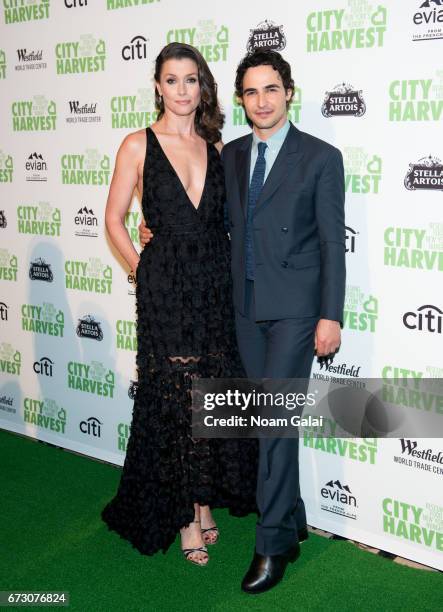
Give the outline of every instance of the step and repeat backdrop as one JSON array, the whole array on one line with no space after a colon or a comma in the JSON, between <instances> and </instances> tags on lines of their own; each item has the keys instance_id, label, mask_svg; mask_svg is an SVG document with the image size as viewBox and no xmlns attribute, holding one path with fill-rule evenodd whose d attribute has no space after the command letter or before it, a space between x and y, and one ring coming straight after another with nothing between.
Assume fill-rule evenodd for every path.
<instances>
[{"instance_id":1,"label":"step and repeat backdrop","mask_svg":"<svg viewBox=\"0 0 443 612\"><path fill-rule=\"evenodd\" d=\"M297 89L288 116L299 128L334 144L343 152L346 174L347 287L342 348L329 368L313 367L312 377L383 378L391 401L415 411L431 411L443 417L443 397L420 390L420 380L442 376L443 272L443 0L335 0L255 2L174 0L0 0L0 427L119 465L123 464L136 384L135 278L112 248L104 228L104 211L116 153L125 135L155 122L153 63L162 46L173 41L189 43L201 50L216 78L226 117L225 142L249 132L242 108L233 96L235 67L246 51L259 47L279 50L292 65ZM305 436L301 444L302 486L310 524L443 570L443 443L441 439L338 439L325 426L324 437ZM140 205L135 197L126 218L126 227L137 249Z\"/></svg>"}]
</instances>

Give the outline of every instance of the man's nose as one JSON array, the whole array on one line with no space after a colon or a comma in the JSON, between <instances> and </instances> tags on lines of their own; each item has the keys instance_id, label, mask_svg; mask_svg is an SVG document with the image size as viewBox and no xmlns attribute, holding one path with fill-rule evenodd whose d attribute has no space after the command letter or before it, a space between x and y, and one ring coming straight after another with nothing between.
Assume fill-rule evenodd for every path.
<instances>
[{"instance_id":1,"label":"man's nose","mask_svg":"<svg viewBox=\"0 0 443 612\"><path fill-rule=\"evenodd\" d=\"M260 93L258 93L258 97L257 102L259 107L261 107L265 106L266 102L266 96L264 92Z\"/></svg>"}]
</instances>

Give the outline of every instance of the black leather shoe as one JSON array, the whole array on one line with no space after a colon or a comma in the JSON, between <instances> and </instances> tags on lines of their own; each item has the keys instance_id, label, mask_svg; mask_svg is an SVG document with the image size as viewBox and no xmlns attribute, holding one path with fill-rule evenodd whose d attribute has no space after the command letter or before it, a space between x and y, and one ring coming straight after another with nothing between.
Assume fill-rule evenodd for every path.
<instances>
[{"instance_id":1,"label":"black leather shoe","mask_svg":"<svg viewBox=\"0 0 443 612\"><path fill-rule=\"evenodd\" d=\"M309 536L309 535L307 527L306 527L299 530L298 531L298 539L299 543L300 543L307 540Z\"/></svg>"},{"instance_id":2,"label":"black leather shoe","mask_svg":"<svg viewBox=\"0 0 443 612\"><path fill-rule=\"evenodd\" d=\"M261 593L270 589L280 582L284 575L287 564L296 560L300 554L300 547L298 543L282 554L278 555L262 555L255 552L251 565L242 582L241 587L244 592L252 594Z\"/></svg>"}]
</instances>

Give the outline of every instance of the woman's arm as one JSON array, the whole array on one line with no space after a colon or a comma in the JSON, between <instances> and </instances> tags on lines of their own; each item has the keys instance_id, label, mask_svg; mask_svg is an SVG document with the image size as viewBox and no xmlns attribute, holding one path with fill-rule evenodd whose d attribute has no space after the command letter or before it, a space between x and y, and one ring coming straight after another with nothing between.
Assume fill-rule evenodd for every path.
<instances>
[{"instance_id":1,"label":"woman's arm","mask_svg":"<svg viewBox=\"0 0 443 612\"><path fill-rule=\"evenodd\" d=\"M138 266L139 256L130 238L125 225L125 216L129 208L134 190L138 182L140 168L142 167L146 143L144 134L135 133L129 135L125 138L118 151L106 206L105 222L111 241L134 272Z\"/></svg>"}]
</instances>

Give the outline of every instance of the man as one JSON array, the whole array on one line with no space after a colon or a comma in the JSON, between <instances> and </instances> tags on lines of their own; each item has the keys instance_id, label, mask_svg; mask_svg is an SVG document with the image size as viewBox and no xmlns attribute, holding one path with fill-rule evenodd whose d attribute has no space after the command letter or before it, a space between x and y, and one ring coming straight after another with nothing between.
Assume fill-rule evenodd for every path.
<instances>
[{"instance_id":1,"label":"man","mask_svg":"<svg viewBox=\"0 0 443 612\"><path fill-rule=\"evenodd\" d=\"M222 151L226 180L227 202L226 212L232 247L232 272L238 346L249 378L309 378L315 349L318 356L331 355L339 348L345 286L344 174L341 153L331 145L300 131L288 121L287 111L295 89L290 67L278 52L259 50L244 57L236 70L236 92L253 127L253 133L228 143ZM251 565L242 582L242 589L248 593L259 593L270 589L282 579L288 563L300 555L300 542L308 537L304 504L299 494L298 439L278 439L260 439L257 503L260 514L256 529L256 547Z\"/></svg>"}]
</instances>

